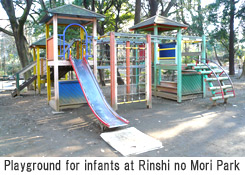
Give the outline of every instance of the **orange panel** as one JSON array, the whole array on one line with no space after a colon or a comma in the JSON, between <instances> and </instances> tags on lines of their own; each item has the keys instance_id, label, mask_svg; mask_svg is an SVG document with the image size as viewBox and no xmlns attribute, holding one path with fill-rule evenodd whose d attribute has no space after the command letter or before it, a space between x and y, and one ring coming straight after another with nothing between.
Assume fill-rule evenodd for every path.
<instances>
[{"instance_id":1,"label":"orange panel","mask_svg":"<svg viewBox=\"0 0 245 175\"><path fill-rule=\"evenodd\" d=\"M53 37L51 37L47 39L47 60L49 61L53 61L54 59L54 52L53 41Z\"/></svg>"}]
</instances>

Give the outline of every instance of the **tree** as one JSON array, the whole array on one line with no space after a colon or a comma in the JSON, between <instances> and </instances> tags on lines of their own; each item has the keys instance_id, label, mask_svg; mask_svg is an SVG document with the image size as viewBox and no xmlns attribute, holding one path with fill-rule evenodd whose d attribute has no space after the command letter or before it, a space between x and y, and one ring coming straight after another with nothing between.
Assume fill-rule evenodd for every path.
<instances>
[{"instance_id":1,"label":"tree","mask_svg":"<svg viewBox=\"0 0 245 175\"><path fill-rule=\"evenodd\" d=\"M9 36L13 36L15 40L15 43L18 53L22 68L28 65L29 64L29 60L31 57L30 53L28 51L28 44L26 38L24 34L24 25L26 21L31 8L31 6L33 2L33 0L25 0L26 5L20 18L17 18L15 13L15 9L14 5L13 0L2 0L1 3L5 11L8 16L10 23L10 24L12 31L9 31L5 29L1 28L0 27L0 31L1 31L9 35Z\"/></svg>"},{"instance_id":2,"label":"tree","mask_svg":"<svg viewBox=\"0 0 245 175\"><path fill-rule=\"evenodd\" d=\"M229 27L230 31L229 40L229 74L231 75L235 75L234 62L234 37L235 39L234 30L234 25L235 9L235 2L234 0L230 0L230 22Z\"/></svg>"},{"instance_id":3,"label":"tree","mask_svg":"<svg viewBox=\"0 0 245 175\"><path fill-rule=\"evenodd\" d=\"M135 13L134 24L136 24L140 22L140 18L141 8L141 0L136 0L135 3Z\"/></svg>"},{"instance_id":4,"label":"tree","mask_svg":"<svg viewBox=\"0 0 245 175\"><path fill-rule=\"evenodd\" d=\"M158 4L159 4L158 0L149 0L149 7L150 5L149 14L150 18L151 17L156 15L158 8Z\"/></svg>"},{"instance_id":5,"label":"tree","mask_svg":"<svg viewBox=\"0 0 245 175\"><path fill-rule=\"evenodd\" d=\"M236 51L236 47L237 39L235 33L236 32L234 26L234 19L238 17L238 12L236 15L235 10L236 10L235 6L239 1L232 0L226 1L228 0L216 0L216 2L209 5L208 8L209 13L208 20L212 24L216 27L215 28L212 32L210 36L211 37L215 37L217 41L221 43L227 50L229 54L229 72L230 76L235 74L234 63L234 55Z\"/></svg>"},{"instance_id":6,"label":"tree","mask_svg":"<svg viewBox=\"0 0 245 175\"><path fill-rule=\"evenodd\" d=\"M162 7L161 11L161 15L164 16L166 16L167 17L171 8L175 5L176 1L177 0L172 0L165 6L168 6L164 9L165 4L163 2L165 1L160 1L161 7Z\"/></svg>"}]
</instances>

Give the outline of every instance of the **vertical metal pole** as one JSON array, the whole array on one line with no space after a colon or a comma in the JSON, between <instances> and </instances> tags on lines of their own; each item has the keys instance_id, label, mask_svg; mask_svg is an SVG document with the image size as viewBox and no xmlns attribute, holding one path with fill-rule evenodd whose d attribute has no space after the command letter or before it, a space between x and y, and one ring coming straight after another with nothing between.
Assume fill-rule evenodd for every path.
<instances>
[{"instance_id":1,"label":"vertical metal pole","mask_svg":"<svg viewBox=\"0 0 245 175\"><path fill-rule=\"evenodd\" d=\"M80 37L81 41L80 52L80 59L84 59L82 58L83 54L83 42L82 42L84 39L84 31L81 27L80 30Z\"/></svg>"},{"instance_id":2,"label":"vertical metal pole","mask_svg":"<svg viewBox=\"0 0 245 175\"><path fill-rule=\"evenodd\" d=\"M145 63L146 69L145 67L146 73L145 78L146 82L146 86L145 84L146 90L146 98L147 108L152 108L152 84L151 67L151 35L146 35L146 42L147 40L146 47L146 56Z\"/></svg>"},{"instance_id":3,"label":"vertical metal pole","mask_svg":"<svg viewBox=\"0 0 245 175\"><path fill-rule=\"evenodd\" d=\"M129 102L130 98L130 41L126 41L126 89L127 99Z\"/></svg>"},{"instance_id":4,"label":"vertical metal pole","mask_svg":"<svg viewBox=\"0 0 245 175\"><path fill-rule=\"evenodd\" d=\"M182 40L181 29L178 29L177 38L177 102L181 102L182 100L182 69L181 71L182 66L181 45Z\"/></svg>"},{"instance_id":5,"label":"vertical metal pole","mask_svg":"<svg viewBox=\"0 0 245 175\"><path fill-rule=\"evenodd\" d=\"M94 75L97 80L97 22L96 18L94 18L93 25L93 59L94 57L93 62L94 67L93 69Z\"/></svg>"},{"instance_id":6,"label":"vertical metal pole","mask_svg":"<svg viewBox=\"0 0 245 175\"><path fill-rule=\"evenodd\" d=\"M40 51L38 46L37 48L37 75L38 89L38 94L42 93L41 92L41 85L40 70Z\"/></svg>"},{"instance_id":7,"label":"vertical metal pole","mask_svg":"<svg viewBox=\"0 0 245 175\"><path fill-rule=\"evenodd\" d=\"M113 32L111 32L110 35L110 69L111 73L110 71L111 81L111 105L114 110L117 110L117 83L116 85L117 81L117 64L116 66L117 62L116 57L115 37L115 33Z\"/></svg>"},{"instance_id":8,"label":"vertical metal pole","mask_svg":"<svg viewBox=\"0 0 245 175\"><path fill-rule=\"evenodd\" d=\"M36 57L35 48L33 48L33 61L36 61ZM33 69L33 74L36 75L36 66L34 66ZM34 89L36 93L36 80L34 80Z\"/></svg>"},{"instance_id":9,"label":"vertical metal pole","mask_svg":"<svg viewBox=\"0 0 245 175\"><path fill-rule=\"evenodd\" d=\"M202 35L202 49L201 54L202 52L202 58L201 59L204 64L206 60L206 39L205 35ZM203 98L207 97L206 96L206 82L203 80L206 78L202 75L203 90Z\"/></svg>"},{"instance_id":10,"label":"vertical metal pole","mask_svg":"<svg viewBox=\"0 0 245 175\"><path fill-rule=\"evenodd\" d=\"M156 96L156 86L158 82L157 77L157 71L156 67L157 59L157 46L158 42L157 44L157 38L155 38L154 41L154 91ZM158 35L158 29L156 24L154 27L154 34L155 36Z\"/></svg>"},{"instance_id":11,"label":"vertical metal pole","mask_svg":"<svg viewBox=\"0 0 245 175\"><path fill-rule=\"evenodd\" d=\"M58 65L59 67L58 62L58 22L57 15L54 15L53 18L53 44L54 60L54 86L55 92L54 90L55 98L55 105L56 111L59 111L59 78Z\"/></svg>"},{"instance_id":12,"label":"vertical metal pole","mask_svg":"<svg viewBox=\"0 0 245 175\"><path fill-rule=\"evenodd\" d=\"M48 54L47 56L48 52L47 54L48 50L47 45L47 40L49 37L49 25L46 24L46 69L47 85L47 96L48 104L51 99L51 88L50 73L50 67L48 66L48 62L47 58Z\"/></svg>"}]
</instances>

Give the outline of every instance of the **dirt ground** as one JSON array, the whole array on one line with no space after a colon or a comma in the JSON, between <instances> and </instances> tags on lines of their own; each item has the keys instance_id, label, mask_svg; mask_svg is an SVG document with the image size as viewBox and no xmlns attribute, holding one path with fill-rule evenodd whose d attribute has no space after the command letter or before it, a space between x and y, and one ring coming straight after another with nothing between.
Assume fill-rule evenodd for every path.
<instances>
[{"instance_id":1,"label":"dirt ground","mask_svg":"<svg viewBox=\"0 0 245 175\"><path fill-rule=\"evenodd\" d=\"M153 97L153 109L146 109L145 103L138 103L127 105L119 105L118 113L130 121L129 127L134 127L143 132L161 141L163 145L163 148L138 155L137 156L207 156L245 156L245 80L238 80L233 77L236 93L236 98L228 99L228 104L224 104L220 100L217 106L213 107L209 97L212 95L207 90L207 97L186 101L180 104L173 101L160 98ZM41 95L37 95L33 92L24 93L21 97L12 98L9 91L0 92L0 156L100 156L121 156L121 154L104 142L100 136L101 131L96 119L87 105L85 105L77 109L64 110L63 114L53 115L51 107L47 106L46 97L46 93L44 89Z\"/></svg>"}]
</instances>

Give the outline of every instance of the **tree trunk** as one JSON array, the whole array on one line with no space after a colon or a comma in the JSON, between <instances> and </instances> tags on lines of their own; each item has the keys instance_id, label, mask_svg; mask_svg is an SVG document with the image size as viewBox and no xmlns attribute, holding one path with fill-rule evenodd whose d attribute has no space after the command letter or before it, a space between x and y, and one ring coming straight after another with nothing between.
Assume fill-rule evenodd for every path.
<instances>
[{"instance_id":1,"label":"tree trunk","mask_svg":"<svg viewBox=\"0 0 245 175\"><path fill-rule=\"evenodd\" d=\"M156 0L149 0L150 9L149 13L150 11L150 17L155 16L158 9L158 1Z\"/></svg>"},{"instance_id":2,"label":"tree trunk","mask_svg":"<svg viewBox=\"0 0 245 175\"><path fill-rule=\"evenodd\" d=\"M92 0L91 4L92 2L91 6L92 4L92 11L95 11L95 0Z\"/></svg>"},{"instance_id":3,"label":"tree trunk","mask_svg":"<svg viewBox=\"0 0 245 175\"><path fill-rule=\"evenodd\" d=\"M245 61L244 59L242 69L242 73L239 78L239 79L243 77L245 77Z\"/></svg>"},{"instance_id":4,"label":"tree trunk","mask_svg":"<svg viewBox=\"0 0 245 175\"><path fill-rule=\"evenodd\" d=\"M52 8L56 8L56 0L52 0Z\"/></svg>"},{"instance_id":5,"label":"tree trunk","mask_svg":"<svg viewBox=\"0 0 245 175\"><path fill-rule=\"evenodd\" d=\"M235 8L235 4L234 0L230 0L230 24L229 29L230 27L229 45L229 75L235 75L234 62L234 36L235 38L234 33L234 18Z\"/></svg>"},{"instance_id":6,"label":"tree trunk","mask_svg":"<svg viewBox=\"0 0 245 175\"><path fill-rule=\"evenodd\" d=\"M202 14L201 1L202 0L198 0L198 12L197 10L198 14L198 26L199 30L198 31L200 36L202 36L204 34L203 25L204 18Z\"/></svg>"},{"instance_id":7,"label":"tree trunk","mask_svg":"<svg viewBox=\"0 0 245 175\"><path fill-rule=\"evenodd\" d=\"M216 60L219 62L220 66L223 66L217 54L216 47L213 47L214 49Z\"/></svg>"},{"instance_id":8,"label":"tree trunk","mask_svg":"<svg viewBox=\"0 0 245 175\"><path fill-rule=\"evenodd\" d=\"M31 58L31 54L28 51L28 44L25 36L24 35L24 23L25 23L30 10L32 4L32 0L26 0L27 4L22 15L19 19L16 18L15 13L14 5L12 0L2 0L1 2L3 7L7 14L9 18L10 24L12 29L12 33L10 32L13 37L14 35L15 41L15 42L18 54L22 68L28 65L29 63L29 59L27 58ZM29 70L26 75L25 73L25 80L28 76L29 74L29 77L31 73Z\"/></svg>"},{"instance_id":9,"label":"tree trunk","mask_svg":"<svg viewBox=\"0 0 245 175\"><path fill-rule=\"evenodd\" d=\"M176 0L171 0L168 4L168 5L164 11L163 8L164 10L163 3L162 2L164 1L160 1L162 6L162 11L161 15L164 16L166 16L167 17L170 10L176 2Z\"/></svg>"},{"instance_id":10,"label":"tree trunk","mask_svg":"<svg viewBox=\"0 0 245 175\"><path fill-rule=\"evenodd\" d=\"M140 22L140 18L141 8L141 0L136 0L135 7L135 12L134 25Z\"/></svg>"}]
</instances>

